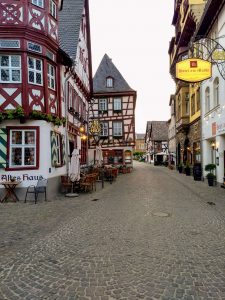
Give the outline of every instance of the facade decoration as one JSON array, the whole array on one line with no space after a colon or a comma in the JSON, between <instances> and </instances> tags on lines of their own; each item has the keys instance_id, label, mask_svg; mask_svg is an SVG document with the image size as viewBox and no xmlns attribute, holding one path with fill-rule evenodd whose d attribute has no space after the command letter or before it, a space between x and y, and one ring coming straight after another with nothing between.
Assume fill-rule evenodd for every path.
<instances>
[{"instance_id":1,"label":"facade decoration","mask_svg":"<svg viewBox=\"0 0 225 300\"><path fill-rule=\"evenodd\" d=\"M90 123L97 119L101 125L101 131L97 139L90 136L89 143L89 152L90 162L95 162L95 152L96 146L100 145L103 152L103 162L105 165L109 164L120 165L125 164L132 165L132 160L133 150L135 146L135 119L136 95L136 91L129 87L129 86L110 58L105 54L97 70L93 80L93 103L90 108Z\"/></svg>"},{"instance_id":2,"label":"facade decoration","mask_svg":"<svg viewBox=\"0 0 225 300\"><path fill-rule=\"evenodd\" d=\"M209 60L214 61L216 59L220 58L219 62L213 64L212 73L212 78L204 81L201 85L201 100L202 122L201 126L202 128L202 151L203 171L207 164L215 164L216 166L215 175L218 182L224 182L225 172L225 137L225 102L224 93L225 89L224 66L225 61L223 55L224 55L225 41L225 32L224 28L225 20L224 16L225 14L225 1L213 1L209 0L207 4L206 8L195 34L194 44L204 43L204 41L208 41L208 48L211 49L211 56L209 56Z\"/></svg>"},{"instance_id":3,"label":"facade decoration","mask_svg":"<svg viewBox=\"0 0 225 300\"><path fill-rule=\"evenodd\" d=\"M168 125L167 121L149 121L147 122L145 138L146 146L146 161L149 163L153 163L156 165L163 164L167 164L168 162L168 153L169 155L168 148Z\"/></svg>"},{"instance_id":4,"label":"facade decoration","mask_svg":"<svg viewBox=\"0 0 225 300\"><path fill-rule=\"evenodd\" d=\"M87 145L81 142L79 128L81 124L85 124L87 132L87 110L92 88L91 83L91 62L88 0L70 0L64 1L62 11L62 1L42 0L19 1L11 0L1 2L0 7L0 161L1 175L0 180L14 176L22 181L19 187L25 187L31 184L35 184L34 180L40 176L48 179L48 189L51 194L57 193L59 177L68 171L68 156L74 147L79 148L81 155L81 159L84 164L87 160Z\"/></svg>"},{"instance_id":5,"label":"facade decoration","mask_svg":"<svg viewBox=\"0 0 225 300\"><path fill-rule=\"evenodd\" d=\"M176 160L177 164L188 164L192 166L201 162L201 126L200 97L200 83L192 83L190 84L181 80L175 79L176 86L175 96L176 110L175 108L176 118ZM203 13L206 1L200 0L195 1L187 0L176 0L175 3L173 19L172 23L175 27L175 35L171 40L169 48L170 62L170 69L171 75L175 78L175 69L176 63L187 59L192 56L190 55L189 46L197 26Z\"/></svg>"}]
</instances>

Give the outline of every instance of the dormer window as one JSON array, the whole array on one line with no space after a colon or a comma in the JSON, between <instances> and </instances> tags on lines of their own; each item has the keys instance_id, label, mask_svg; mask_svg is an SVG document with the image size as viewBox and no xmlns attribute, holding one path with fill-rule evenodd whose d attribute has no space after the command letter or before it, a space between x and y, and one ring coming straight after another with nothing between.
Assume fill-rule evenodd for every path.
<instances>
[{"instance_id":1,"label":"dormer window","mask_svg":"<svg viewBox=\"0 0 225 300\"><path fill-rule=\"evenodd\" d=\"M106 80L106 87L108 88L112 88L113 86L113 81L114 81L112 77L107 77Z\"/></svg>"},{"instance_id":2,"label":"dormer window","mask_svg":"<svg viewBox=\"0 0 225 300\"><path fill-rule=\"evenodd\" d=\"M44 0L32 0L32 4L33 4L42 8L44 7Z\"/></svg>"}]
</instances>

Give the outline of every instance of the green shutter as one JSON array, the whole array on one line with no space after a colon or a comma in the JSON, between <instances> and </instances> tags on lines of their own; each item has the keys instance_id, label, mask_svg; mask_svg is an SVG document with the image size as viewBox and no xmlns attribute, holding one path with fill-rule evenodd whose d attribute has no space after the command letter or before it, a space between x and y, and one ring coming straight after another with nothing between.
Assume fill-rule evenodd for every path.
<instances>
[{"instance_id":1,"label":"green shutter","mask_svg":"<svg viewBox=\"0 0 225 300\"><path fill-rule=\"evenodd\" d=\"M54 167L56 162L57 162L57 150L56 146L57 144L56 133L53 131L52 130L50 134L51 138L51 161L52 167Z\"/></svg>"},{"instance_id":2,"label":"green shutter","mask_svg":"<svg viewBox=\"0 0 225 300\"><path fill-rule=\"evenodd\" d=\"M0 128L0 169L2 168L6 168L7 152L7 129L5 128Z\"/></svg>"},{"instance_id":3,"label":"green shutter","mask_svg":"<svg viewBox=\"0 0 225 300\"><path fill-rule=\"evenodd\" d=\"M66 156L65 149L66 151L65 146L65 136L63 135L61 135L62 139L62 164L65 165L66 163Z\"/></svg>"}]
</instances>

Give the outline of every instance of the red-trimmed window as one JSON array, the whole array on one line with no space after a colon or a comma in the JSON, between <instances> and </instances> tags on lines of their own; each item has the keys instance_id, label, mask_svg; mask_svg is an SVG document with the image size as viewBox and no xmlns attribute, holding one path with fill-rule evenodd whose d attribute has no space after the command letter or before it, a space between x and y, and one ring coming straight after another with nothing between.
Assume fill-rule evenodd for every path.
<instances>
[{"instance_id":1,"label":"red-trimmed window","mask_svg":"<svg viewBox=\"0 0 225 300\"><path fill-rule=\"evenodd\" d=\"M19 127L12 128L8 128L9 140L9 147L8 151L9 157L9 169L34 169L38 167L38 156L39 134L39 129L34 127L23 128Z\"/></svg>"},{"instance_id":2,"label":"red-trimmed window","mask_svg":"<svg viewBox=\"0 0 225 300\"><path fill-rule=\"evenodd\" d=\"M56 3L52 0L50 0L49 6L50 8L50 12L51 16L53 16L56 20L57 16L57 8Z\"/></svg>"},{"instance_id":3,"label":"red-trimmed window","mask_svg":"<svg viewBox=\"0 0 225 300\"><path fill-rule=\"evenodd\" d=\"M50 64L47 64L47 68L48 74L47 72L48 82L48 87L51 89L55 90L56 85L55 84L55 67Z\"/></svg>"}]
</instances>

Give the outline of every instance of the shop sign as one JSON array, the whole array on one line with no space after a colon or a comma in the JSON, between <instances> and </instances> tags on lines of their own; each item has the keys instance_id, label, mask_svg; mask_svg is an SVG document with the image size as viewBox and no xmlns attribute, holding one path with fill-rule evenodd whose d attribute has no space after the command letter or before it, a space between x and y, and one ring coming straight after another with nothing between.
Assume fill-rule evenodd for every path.
<instances>
[{"instance_id":1,"label":"shop sign","mask_svg":"<svg viewBox=\"0 0 225 300\"><path fill-rule=\"evenodd\" d=\"M0 180L3 181L9 181L13 178L14 178L18 181L31 181L38 180L42 178L43 178L43 176L35 175L23 174L19 175L11 174L4 174L0 176Z\"/></svg>"},{"instance_id":2,"label":"shop sign","mask_svg":"<svg viewBox=\"0 0 225 300\"><path fill-rule=\"evenodd\" d=\"M212 65L210 62L200 59L195 58L191 59L188 59L181 61L176 64L176 78L181 80L184 81L193 83L198 82L200 82L209 78L211 78L212 74Z\"/></svg>"},{"instance_id":3,"label":"shop sign","mask_svg":"<svg viewBox=\"0 0 225 300\"><path fill-rule=\"evenodd\" d=\"M225 51L221 50L215 50L212 55L212 59L215 60L225 60Z\"/></svg>"}]
</instances>

